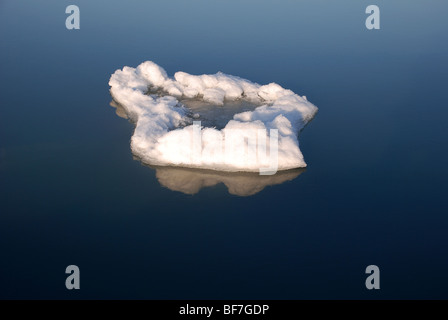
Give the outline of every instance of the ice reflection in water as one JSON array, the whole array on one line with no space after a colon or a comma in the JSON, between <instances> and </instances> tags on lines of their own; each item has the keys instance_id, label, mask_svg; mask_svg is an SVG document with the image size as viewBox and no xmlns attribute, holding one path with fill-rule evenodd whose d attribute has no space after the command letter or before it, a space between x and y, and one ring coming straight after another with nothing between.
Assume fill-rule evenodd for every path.
<instances>
[{"instance_id":1,"label":"ice reflection in water","mask_svg":"<svg viewBox=\"0 0 448 320\"><path fill-rule=\"evenodd\" d=\"M151 166L156 172L156 177L161 185L171 190L193 195L198 193L202 188L211 187L216 185L222 182L227 188L229 193L238 196L250 196L258 193L268 186L278 185L295 179L307 169L301 168L283 171L279 171L273 175L266 175L262 176L257 173L239 172L240 173L185 168L179 167L155 167ZM196 101L190 100L187 106L194 112L200 115L200 120L207 126L215 126L219 127L226 124L232 117L234 113L254 109L256 106L248 104L241 105L241 102L234 102L230 104L225 104L220 114L216 114L219 110L202 101ZM116 114L123 118L128 118L125 111L120 105L113 101L109 104L116 109ZM134 156L135 161L140 159L136 156Z\"/></svg>"},{"instance_id":2,"label":"ice reflection in water","mask_svg":"<svg viewBox=\"0 0 448 320\"><path fill-rule=\"evenodd\" d=\"M222 183L226 186L230 194L241 196L250 196L262 191L265 187L280 184L297 178L306 169L302 168L278 172L274 175L266 176L262 176L257 173L229 173L216 171L173 167L156 167L156 177L161 185L171 190L193 195L199 192L202 188L209 187Z\"/></svg>"}]
</instances>

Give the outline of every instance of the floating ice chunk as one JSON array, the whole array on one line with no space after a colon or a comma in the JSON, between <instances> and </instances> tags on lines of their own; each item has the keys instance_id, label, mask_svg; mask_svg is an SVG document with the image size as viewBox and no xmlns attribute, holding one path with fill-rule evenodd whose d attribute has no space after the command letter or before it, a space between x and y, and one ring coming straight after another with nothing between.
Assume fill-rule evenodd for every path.
<instances>
[{"instance_id":1,"label":"floating ice chunk","mask_svg":"<svg viewBox=\"0 0 448 320\"><path fill-rule=\"evenodd\" d=\"M136 126L131 142L131 148L134 154L147 164L162 166L177 166L225 171L260 171L272 165L273 154L276 156L276 170L284 170L307 166L299 148L298 135L300 131L315 115L317 108L305 98L274 83L262 86L244 79L219 72L213 75L193 75L183 72L176 72L173 79L168 77L164 69L153 62L147 61L135 68L125 67L112 75L109 82L112 97L123 109ZM245 101L260 105L253 110L236 113L222 130L214 128L205 128L191 123L198 117L180 102L189 99L199 99L213 104L217 108L221 108L228 101Z\"/></svg>"}]
</instances>

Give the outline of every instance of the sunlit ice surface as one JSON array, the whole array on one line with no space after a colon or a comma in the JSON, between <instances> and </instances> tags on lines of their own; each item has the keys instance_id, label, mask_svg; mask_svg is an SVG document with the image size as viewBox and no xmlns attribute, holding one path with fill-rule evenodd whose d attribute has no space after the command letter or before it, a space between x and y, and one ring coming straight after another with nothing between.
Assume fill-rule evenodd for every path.
<instances>
[{"instance_id":1,"label":"sunlit ice surface","mask_svg":"<svg viewBox=\"0 0 448 320\"><path fill-rule=\"evenodd\" d=\"M225 74L220 72L209 75L193 75L183 72L176 72L173 78L168 77L164 69L153 62L147 61L135 68L125 67L112 75L109 82L111 94L117 105L122 106L121 115L129 118L136 126L131 141L132 152L146 164L160 166L174 166L234 172L261 172L267 168L275 168L270 174L283 170L307 167L299 147L298 134L315 115L318 109L305 96L301 96L275 83L261 85L239 77ZM275 166L273 167L273 154L275 154Z\"/></svg>"}]
</instances>

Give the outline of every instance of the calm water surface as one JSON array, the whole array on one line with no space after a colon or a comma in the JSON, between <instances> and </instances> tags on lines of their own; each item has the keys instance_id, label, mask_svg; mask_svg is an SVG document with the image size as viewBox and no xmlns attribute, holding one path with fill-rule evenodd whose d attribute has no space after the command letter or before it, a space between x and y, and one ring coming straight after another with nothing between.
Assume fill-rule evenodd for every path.
<instances>
[{"instance_id":1,"label":"calm water surface","mask_svg":"<svg viewBox=\"0 0 448 320\"><path fill-rule=\"evenodd\" d=\"M448 172L447 127L448 43L446 39L448 5L443 1L376 1L381 10L381 30L369 31L364 27L366 1L237 1L233 2L187 1L77 1L81 14L81 29L70 31L65 28L65 7L73 2L55 1L0 1L0 298L54 298L243 299L448 298L448 239L447 184ZM118 116L110 104L108 78L118 68L137 65L151 59L172 74L180 70L194 74L225 72L263 84L275 82L304 96L320 108L316 117L301 133L300 144L309 168L284 173L266 180L249 175L235 175L144 166L132 156L129 144L134 125ZM81 291L65 290L65 268L72 263L81 268ZM365 268L372 263L381 268L381 289L374 292L365 289Z\"/></svg>"}]
</instances>

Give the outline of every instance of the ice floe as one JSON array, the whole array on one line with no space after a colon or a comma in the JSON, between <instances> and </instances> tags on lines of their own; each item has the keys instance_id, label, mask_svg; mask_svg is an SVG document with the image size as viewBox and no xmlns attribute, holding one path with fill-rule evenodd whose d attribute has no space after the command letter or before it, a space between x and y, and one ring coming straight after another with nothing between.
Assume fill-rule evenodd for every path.
<instances>
[{"instance_id":1,"label":"ice floe","mask_svg":"<svg viewBox=\"0 0 448 320\"><path fill-rule=\"evenodd\" d=\"M275 83L261 85L239 77L225 74L220 72L208 75L193 75L183 72L174 73L174 78L169 78L164 69L153 62L147 60L136 68L126 67L113 73L109 82L111 94L116 103L135 124L135 130L131 140L131 151L146 164L158 166L175 166L235 172L239 171L256 172L263 174L272 174L279 170L285 170L307 166L299 147L298 135L301 130L316 114L317 108L305 98ZM208 105L208 109L215 108L226 109L227 104L234 104L233 115L226 123L220 125L206 126L209 119L202 119L200 112L196 113L193 107L189 108L194 102ZM238 102L243 107L238 111Z\"/></svg>"}]
</instances>

